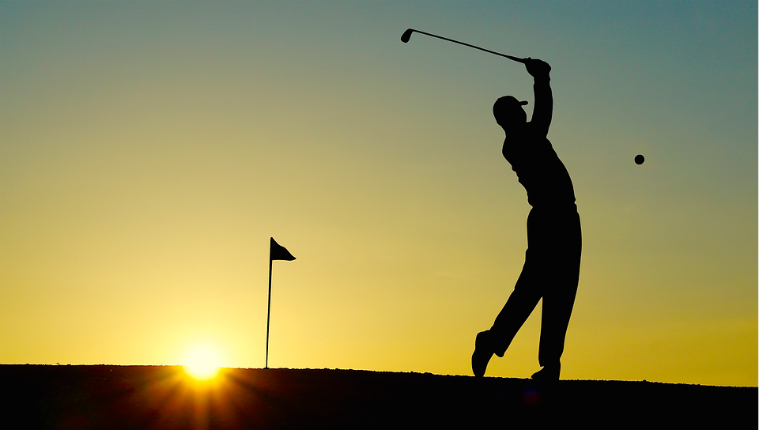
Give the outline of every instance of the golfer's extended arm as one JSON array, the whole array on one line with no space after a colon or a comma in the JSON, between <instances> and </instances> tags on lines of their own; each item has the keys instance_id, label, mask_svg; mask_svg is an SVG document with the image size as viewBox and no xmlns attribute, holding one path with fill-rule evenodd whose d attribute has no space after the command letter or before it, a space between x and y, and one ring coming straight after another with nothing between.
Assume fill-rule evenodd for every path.
<instances>
[{"instance_id":1,"label":"golfer's extended arm","mask_svg":"<svg viewBox=\"0 0 760 430\"><path fill-rule=\"evenodd\" d=\"M531 123L535 125L543 133L544 137L548 132L552 117L553 103L552 91L550 85L550 79L548 75L536 77L534 81L534 94L535 100L534 105L534 109Z\"/></svg>"}]
</instances>

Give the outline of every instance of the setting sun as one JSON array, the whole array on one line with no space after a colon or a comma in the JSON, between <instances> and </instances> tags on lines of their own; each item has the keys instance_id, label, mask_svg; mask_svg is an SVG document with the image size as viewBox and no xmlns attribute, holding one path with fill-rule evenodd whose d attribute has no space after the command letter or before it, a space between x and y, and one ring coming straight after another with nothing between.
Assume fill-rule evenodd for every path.
<instances>
[{"instance_id":1,"label":"setting sun","mask_svg":"<svg viewBox=\"0 0 760 430\"><path fill-rule=\"evenodd\" d=\"M190 352L185 360L184 369L186 373L196 380L209 380L215 377L219 371L219 358L215 351L209 348L199 348Z\"/></svg>"}]
</instances>

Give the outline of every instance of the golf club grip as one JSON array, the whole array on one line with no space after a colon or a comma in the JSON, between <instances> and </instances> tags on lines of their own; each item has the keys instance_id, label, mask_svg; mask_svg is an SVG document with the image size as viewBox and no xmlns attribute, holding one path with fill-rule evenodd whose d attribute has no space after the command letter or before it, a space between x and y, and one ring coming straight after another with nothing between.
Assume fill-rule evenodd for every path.
<instances>
[{"instance_id":1,"label":"golf club grip","mask_svg":"<svg viewBox=\"0 0 760 430\"><path fill-rule=\"evenodd\" d=\"M525 63L527 59L520 58L504 54L489 50L473 45L455 40L433 34L418 30L413 30L413 31L433 37L448 41L480 50L486 52L507 58L516 62Z\"/></svg>"}]
</instances>

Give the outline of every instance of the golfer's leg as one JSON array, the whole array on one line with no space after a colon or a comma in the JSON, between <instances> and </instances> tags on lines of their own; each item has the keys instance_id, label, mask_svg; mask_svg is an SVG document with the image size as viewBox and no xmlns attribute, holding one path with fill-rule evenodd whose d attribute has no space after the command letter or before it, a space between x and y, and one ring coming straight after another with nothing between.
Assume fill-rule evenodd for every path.
<instances>
[{"instance_id":1,"label":"golfer's leg","mask_svg":"<svg viewBox=\"0 0 760 430\"><path fill-rule=\"evenodd\" d=\"M564 267L557 267L550 287L546 288L544 292L542 307L542 319L539 352L539 364L544 367L555 368L559 370L561 356L563 352L566 335L576 296L578 284L579 263L565 264Z\"/></svg>"},{"instance_id":2,"label":"golfer's leg","mask_svg":"<svg viewBox=\"0 0 760 430\"><path fill-rule=\"evenodd\" d=\"M514 337L535 308L541 297L540 290L538 283L540 275L534 267L528 251L526 255L526 262L514 289L503 308L496 318L492 328L488 331L492 333L494 353L501 357L509 346Z\"/></svg>"},{"instance_id":3,"label":"golfer's leg","mask_svg":"<svg viewBox=\"0 0 760 430\"><path fill-rule=\"evenodd\" d=\"M553 243L548 253L543 255L549 275L543 296L542 313L542 322L539 351L539 362L541 366L555 369L557 378L559 376L560 358L563 352L566 334L574 303L578 286L582 248L582 237L580 219L576 213L565 217L558 218L553 224L552 239Z\"/></svg>"}]
</instances>

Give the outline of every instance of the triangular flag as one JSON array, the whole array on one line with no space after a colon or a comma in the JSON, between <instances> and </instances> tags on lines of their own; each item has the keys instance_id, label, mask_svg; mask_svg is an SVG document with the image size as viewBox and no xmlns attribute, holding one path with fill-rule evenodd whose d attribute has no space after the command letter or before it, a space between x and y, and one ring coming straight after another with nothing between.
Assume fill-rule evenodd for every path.
<instances>
[{"instance_id":1,"label":"triangular flag","mask_svg":"<svg viewBox=\"0 0 760 430\"><path fill-rule=\"evenodd\" d=\"M284 260L291 261L296 259L288 250L277 243L274 239L270 237L270 260Z\"/></svg>"}]
</instances>

